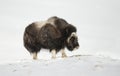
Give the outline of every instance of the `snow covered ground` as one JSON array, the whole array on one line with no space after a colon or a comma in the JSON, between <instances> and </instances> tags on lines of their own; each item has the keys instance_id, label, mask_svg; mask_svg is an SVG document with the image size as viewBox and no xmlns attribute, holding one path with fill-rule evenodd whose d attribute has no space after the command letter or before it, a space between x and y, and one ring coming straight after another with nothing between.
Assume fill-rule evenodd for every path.
<instances>
[{"instance_id":1,"label":"snow covered ground","mask_svg":"<svg viewBox=\"0 0 120 76\"><path fill-rule=\"evenodd\" d=\"M78 55L74 55L76 56L72 56L64 59L58 58L54 60L41 60L43 59L39 60L27 60L25 59L16 61L12 63L0 64L0 76L120 76L120 60L117 60L109 58L98 57L87 55L89 56L85 55L82 56Z\"/></svg>"},{"instance_id":2,"label":"snow covered ground","mask_svg":"<svg viewBox=\"0 0 120 76\"><path fill-rule=\"evenodd\" d=\"M0 76L54 76L68 76L66 75L73 76L120 76L120 22L120 1L118 0L0 0ZM39 54L39 60L36 61L32 60L32 57L28 52L23 46L23 35L25 27L31 22L44 20L52 16L57 16L65 19L70 23L76 26L78 30L77 34L78 34L79 38L80 48L74 52L70 52L66 50L66 52L69 57L65 59L61 59L59 54L57 54L58 59L54 60L51 60L51 54L43 49Z\"/></svg>"}]
</instances>

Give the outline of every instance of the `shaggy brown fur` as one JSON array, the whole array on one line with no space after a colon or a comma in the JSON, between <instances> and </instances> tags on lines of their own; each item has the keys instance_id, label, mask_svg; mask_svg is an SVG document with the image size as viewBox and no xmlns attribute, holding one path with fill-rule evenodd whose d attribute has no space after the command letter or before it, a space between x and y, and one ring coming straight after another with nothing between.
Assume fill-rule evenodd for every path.
<instances>
[{"instance_id":1,"label":"shaggy brown fur","mask_svg":"<svg viewBox=\"0 0 120 76\"><path fill-rule=\"evenodd\" d=\"M59 52L60 50L65 48L66 47L71 51L75 48L79 46L77 39L77 36L72 35L72 33L75 33L77 31L75 27L72 25L68 23L64 19L60 18L59 18L55 16L56 17L52 17L47 20L43 22L34 22L26 27L24 34L24 45L25 47L29 52L35 54L33 55L37 55L37 54L40 50L41 48L50 49L50 53L52 50L56 50L56 52ZM36 59L36 56L34 56L33 59Z\"/></svg>"}]
</instances>

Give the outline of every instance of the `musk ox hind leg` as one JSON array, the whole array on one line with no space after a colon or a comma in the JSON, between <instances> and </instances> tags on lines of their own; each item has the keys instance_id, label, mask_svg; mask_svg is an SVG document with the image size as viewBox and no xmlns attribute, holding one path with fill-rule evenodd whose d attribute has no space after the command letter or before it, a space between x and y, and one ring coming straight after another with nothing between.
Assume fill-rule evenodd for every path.
<instances>
[{"instance_id":1,"label":"musk ox hind leg","mask_svg":"<svg viewBox=\"0 0 120 76\"><path fill-rule=\"evenodd\" d=\"M33 55L33 59L36 60L37 58L37 54L40 50L41 48L37 42L35 37L34 34L29 33L31 32L31 30L26 30L28 31L25 30L23 41L24 41L24 46L31 55ZM32 31L32 32L33 32L34 31Z\"/></svg>"}]
</instances>

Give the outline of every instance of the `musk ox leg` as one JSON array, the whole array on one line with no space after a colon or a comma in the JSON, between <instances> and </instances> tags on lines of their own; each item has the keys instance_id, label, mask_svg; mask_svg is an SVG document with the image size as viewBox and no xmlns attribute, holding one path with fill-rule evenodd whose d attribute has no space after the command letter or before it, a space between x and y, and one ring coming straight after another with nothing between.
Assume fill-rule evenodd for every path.
<instances>
[{"instance_id":1,"label":"musk ox leg","mask_svg":"<svg viewBox=\"0 0 120 76\"><path fill-rule=\"evenodd\" d=\"M61 49L62 58L68 57L67 56L64 49Z\"/></svg>"},{"instance_id":2,"label":"musk ox leg","mask_svg":"<svg viewBox=\"0 0 120 76\"><path fill-rule=\"evenodd\" d=\"M56 57L56 50L54 49L52 50L51 51L52 55L52 59L55 59Z\"/></svg>"},{"instance_id":3,"label":"musk ox leg","mask_svg":"<svg viewBox=\"0 0 120 76\"><path fill-rule=\"evenodd\" d=\"M36 60L37 60L37 52L34 52L33 55L33 59Z\"/></svg>"}]
</instances>

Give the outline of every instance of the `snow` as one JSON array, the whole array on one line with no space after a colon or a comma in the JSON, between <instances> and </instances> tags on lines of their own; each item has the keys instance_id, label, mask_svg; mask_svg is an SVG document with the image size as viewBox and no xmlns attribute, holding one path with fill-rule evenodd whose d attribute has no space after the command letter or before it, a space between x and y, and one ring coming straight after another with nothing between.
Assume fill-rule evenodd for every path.
<instances>
[{"instance_id":1,"label":"snow","mask_svg":"<svg viewBox=\"0 0 120 76\"><path fill-rule=\"evenodd\" d=\"M46 76L50 75L57 76L61 75L64 76L68 75L73 76L106 76L119 76L120 66L120 21L119 23L120 17L120 1L118 0L64 0L0 0L0 76L41 76L39 75ZM61 54L59 52L57 55L58 58L54 60L51 60L51 53L50 53L44 49L40 52L38 56L39 60L36 61L32 60L32 56L29 53L23 46L23 35L25 27L32 22L37 21L45 20L49 17L51 17L52 16L57 16L65 19L70 23L76 26L78 30L77 35L78 33L79 39L80 47L77 51L69 52L67 49L66 52L69 57L65 59L60 58ZM79 55L81 56L76 57L74 56Z\"/></svg>"},{"instance_id":2,"label":"snow","mask_svg":"<svg viewBox=\"0 0 120 76\"><path fill-rule=\"evenodd\" d=\"M87 55L79 56L81 55L75 55L64 59L58 58L54 60L49 59L47 60L41 60L43 59L37 60L23 60L17 61L13 63L9 63L3 64L0 65L0 75L3 76L118 76L120 75L119 70L120 72L120 60L117 60L108 58L98 57Z\"/></svg>"}]
</instances>

